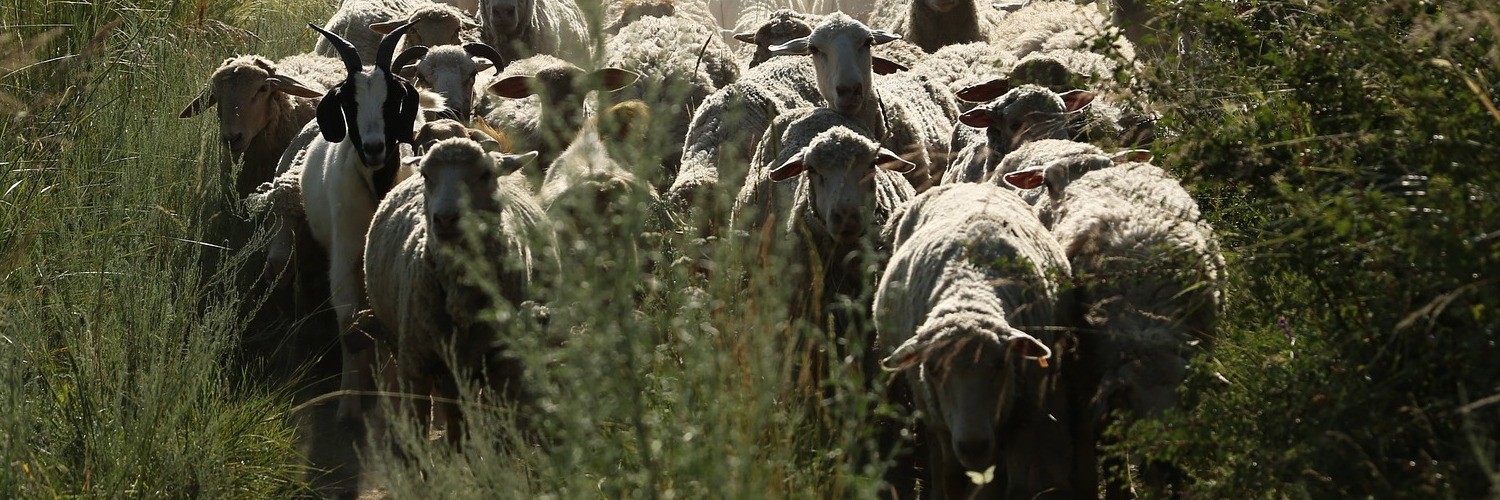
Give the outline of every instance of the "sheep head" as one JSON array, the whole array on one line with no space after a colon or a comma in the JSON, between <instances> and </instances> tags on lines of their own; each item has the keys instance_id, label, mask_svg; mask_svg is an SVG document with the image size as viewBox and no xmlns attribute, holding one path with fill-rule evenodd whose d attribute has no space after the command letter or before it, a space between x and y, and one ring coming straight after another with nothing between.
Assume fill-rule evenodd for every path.
<instances>
[{"instance_id":1,"label":"sheep head","mask_svg":"<svg viewBox=\"0 0 1500 500\"><path fill-rule=\"evenodd\" d=\"M418 171L423 178L425 220L431 242L443 243L453 241L462 236L467 214L498 212L500 200L494 198L499 179L536 158L536 151L514 156L486 151L481 144L464 137L441 140L432 146L420 160Z\"/></svg>"},{"instance_id":2,"label":"sheep head","mask_svg":"<svg viewBox=\"0 0 1500 500\"><path fill-rule=\"evenodd\" d=\"M535 5L535 0L482 0L480 8L480 16L483 24L489 29L499 34L515 35L531 22Z\"/></svg>"},{"instance_id":3,"label":"sheep head","mask_svg":"<svg viewBox=\"0 0 1500 500\"><path fill-rule=\"evenodd\" d=\"M997 79L960 90L957 94L960 99L971 102L989 101L962 114L959 122L971 127L987 129L989 145L996 156L1000 157L1024 143L1042 139L1069 139L1065 115L1079 110L1093 100L1093 93L1081 90L1071 91L1060 95L1040 86L1028 84L1011 89L1006 80Z\"/></svg>"},{"instance_id":4,"label":"sheep head","mask_svg":"<svg viewBox=\"0 0 1500 500\"><path fill-rule=\"evenodd\" d=\"M415 63L393 68L401 76L415 82L417 86L434 90L444 97L446 105L459 120L470 120L474 105L474 83L479 73L492 67L503 66L503 59L495 49L483 43L470 43L462 46L448 45L434 47Z\"/></svg>"},{"instance_id":5,"label":"sheep head","mask_svg":"<svg viewBox=\"0 0 1500 500\"><path fill-rule=\"evenodd\" d=\"M855 243L868 232L869 227L880 222L874 220L876 200L875 185L879 168L902 173L910 172L915 166L870 139L846 127L836 126L819 134L804 149L769 173L772 181L786 181L805 171L809 173L809 195L814 211L832 238L839 243Z\"/></svg>"},{"instance_id":6,"label":"sheep head","mask_svg":"<svg viewBox=\"0 0 1500 500\"><path fill-rule=\"evenodd\" d=\"M211 76L209 85L179 114L182 119L198 115L204 108L218 105L221 136L221 141L235 156L244 153L254 139L276 119L278 104L284 105L291 96L313 98L322 97L322 92L309 87L289 76L276 74L276 68L272 63L258 56L242 56L226 60Z\"/></svg>"},{"instance_id":7,"label":"sheep head","mask_svg":"<svg viewBox=\"0 0 1500 500\"><path fill-rule=\"evenodd\" d=\"M896 40L902 37L882 30L873 29L841 13L833 13L826 18L806 37L798 38L769 48L773 55L792 54L810 55L815 69L818 89L831 108L850 116L859 112L867 100L874 99L871 47Z\"/></svg>"}]
</instances>

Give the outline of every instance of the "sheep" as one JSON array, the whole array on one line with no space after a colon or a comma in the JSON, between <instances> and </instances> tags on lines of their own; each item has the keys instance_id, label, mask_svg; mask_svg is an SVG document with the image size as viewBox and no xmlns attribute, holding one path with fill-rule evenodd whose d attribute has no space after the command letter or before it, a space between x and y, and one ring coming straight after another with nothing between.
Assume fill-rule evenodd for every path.
<instances>
[{"instance_id":1,"label":"sheep","mask_svg":"<svg viewBox=\"0 0 1500 500\"><path fill-rule=\"evenodd\" d=\"M910 185L900 175L916 167L873 140L851 118L820 108L787 130L782 138L781 156L753 171L735 204L733 227L748 229L752 235L766 233L763 225L772 221L783 226L769 229L772 238L790 240L791 249L785 252L798 265L792 271L794 277L778 279L803 296L794 300L793 316L817 318L841 296L864 297L866 251L879 246L873 240L890 213L915 195Z\"/></svg>"},{"instance_id":2,"label":"sheep","mask_svg":"<svg viewBox=\"0 0 1500 500\"><path fill-rule=\"evenodd\" d=\"M370 24L369 29L374 32L383 35L402 25L411 25L396 53L402 52L411 47L420 46L435 47L443 45L454 45L479 41L479 26L474 17L455 6L438 3L426 3L413 8L398 19ZM496 65L503 64L497 60Z\"/></svg>"},{"instance_id":3,"label":"sheep","mask_svg":"<svg viewBox=\"0 0 1500 500\"><path fill-rule=\"evenodd\" d=\"M588 64L592 59L592 45L584 15L575 0L482 0L480 9L481 41L497 49L508 62L535 55L551 55L575 64Z\"/></svg>"},{"instance_id":4,"label":"sheep","mask_svg":"<svg viewBox=\"0 0 1500 500\"><path fill-rule=\"evenodd\" d=\"M1035 0L1002 17L997 23L989 27L988 38L1012 53L1017 58L1021 58L1033 52L1061 49L1090 50L1101 37L1112 38L1109 50L1117 54L1124 61L1134 61L1136 57L1134 46L1125 38L1119 37L1109 18L1092 5L1082 5L1067 0Z\"/></svg>"},{"instance_id":5,"label":"sheep","mask_svg":"<svg viewBox=\"0 0 1500 500\"><path fill-rule=\"evenodd\" d=\"M871 48L897 39L896 35L880 30L874 30L840 13L828 15L808 36L770 48L773 53L811 55L817 78L817 86L828 107L857 119L885 146L915 161L917 168L907 178L919 192L930 186L930 176L941 175L948 161L941 153L948 150L951 123L958 118L957 106L952 95L924 76L907 72L898 72L875 79L871 69Z\"/></svg>"},{"instance_id":6,"label":"sheep","mask_svg":"<svg viewBox=\"0 0 1500 500\"><path fill-rule=\"evenodd\" d=\"M949 45L988 41L987 32L999 16L993 9L977 7L975 0L883 0L878 2L876 8L877 14L871 17L873 25L883 28L900 35L929 54Z\"/></svg>"},{"instance_id":7,"label":"sheep","mask_svg":"<svg viewBox=\"0 0 1500 500\"><path fill-rule=\"evenodd\" d=\"M483 112L486 122L495 125L514 141L517 148L539 151L538 165L550 165L564 147L571 142L584 123L588 91L597 88L610 93L634 83L640 76L634 72L612 66L588 73L572 64L551 56L538 55L512 63L487 86L488 92L503 98Z\"/></svg>"},{"instance_id":8,"label":"sheep","mask_svg":"<svg viewBox=\"0 0 1500 500\"><path fill-rule=\"evenodd\" d=\"M467 121L471 118L476 102L475 96L476 78L482 71L503 65L502 58L495 49L485 44L476 42L462 45L444 45L432 47L419 61L401 68L392 68L399 74L415 83L418 87L431 89L443 96L447 107L457 119Z\"/></svg>"},{"instance_id":9,"label":"sheep","mask_svg":"<svg viewBox=\"0 0 1500 500\"><path fill-rule=\"evenodd\" d=\"M660 174L646 176L660 191L668 188L672 175L678 168L690 115L711 93L735 81L739 76L739 67L717 31L687 20L673 17L646 17L626 26L606 43L606 66L629 69L641 76L637 83L620 92L619 99L642 99L655 111L656 119L652 120L655 130L645 135L651 144L641 146L651 151L660 151L663 170Z\"/></svg>"},{"instance_id":10,"label":"sheep","mask_svg":"<svg viewBox=\"0 0 1500 500\"><path fill-rule=\"evenodd\" d=\"M1088 363L1097 370L1091 422L1103 426L1102 418L1122 409L1126 419L1151 418L1177 405L1176 391L1186 377L1189 362L1195 353L1212 348L1216 325L1222 312L1225 264L1210 226L1203 220L1197 204L1177 180L1159 168L1143 161L1138 151L1110 158L1098 153L1057 154L1064 148L1053 146L1050 155L1032 155L1032 162L1003 177L1006 182L1021 188L1043 188L1047 194L1035 207L1038 218L1065 251L1077 278L1075 323L1085 328L1081 340ZM1163 462L1141 467L1148 485L1160 493L1175 470Z\"/></svg>"},{"instance_id":11,"label":"sheep","mask_svg":"<svg viewBox=\"0 0 1500 500\"><path fill-rule=\"evenodd\" d=\"M958 182L980 182L988 172L993 171L1003 157L1010 151L1021 144L1040 139L1066 139L1070 137L1066 117L1089 103L1094 97L1089 91L1075 90L1060 95L1044 87L1028 84L1011 89L1004 85L992 82L971 87L958 93L966 100L978 100L995 95L996 91L1004 91L1001 95L964 113L953 131L951 151L952 165L941 180L943 184Z\"/></svg>"},{"instance_id":12,"label":"sheep","mask_svg":"<svg viewBox=\"0 0 1500 500\"><path fill-rule=\"evenodd\" d=\"M355 313L365 304L361 263L365 235L379 200L389 191L400 167L399 143L412 143L424 109L441 109L441 97L422 93L389 69L393 66L400 67L425 53L426 48L412 48L392 61L393 52L406 27L397 28L382 40L372 68L363 68L358 52L349 41L309 23L338 49L349 73L343 83L331 89L319 105L316 122L320 133L306 148L299 183L310 233L329 254L329 283L331 302L338 316L340 332L348 332ZM356 351L357 343L347 335L341 337L342 365L341 389L358 391L374 389L370 371L373 353ZM341 398L337 416L341 421L351 421L361 412L358 398Z\"/></svg>"},{"instance_id":13,"label":"sheep","mask_svg":"<svg viewBox=\"0 0 1500 500\"><path fill-rule=\"evenodd\" d=\"M631 272L643 269L646 263L639 249L641 234L646 231L663 229L669 222L657 192L635 172L642 163L649 163L635 147L649 128L649 111L642 101L627 101L612 106L590 121L548 168L539 193L542 205L556 225L560 244L569 255L581 253L597 259L606 268L613 267L609 262L622 263L622 268ZM622 248L625 254L613 253Z\"/></svg>"},{"instance_id":14,"label":"sheep","mask_svg":"<svg viewBox=\"0 0 1500 500\"><path fill-rule=\"evenodd\" d=\"M332 32L351 43L356 49L362 60L374 60L380 43L386 35L372 30L370 26L404 18L409 11L429 3L425 0L342 0L341 4L322 29ZM313 54L328 57L341 57L341 53L336 46L325 39L319 39L314 46Z\"/></svg>"},{"instance_id":15,"label":"sheep","mask_svg":"<svg viewBox=\"0 0 1500 500\"><path fill-rule=\"evenodd\" d=\"M699 25L717 32L720 27L710 10L707 3L701 0L612 0L606 6L605 19L609 20L601 31L611 37L617 34L626 26L646 17L667 18L676 18Z\"/></svg>"},{"instance_id":16,"label":"sheep","mask_svg":"<svg viewBox=\"0 0 1500 500\"><path fill-rule=\"evenodd\" d=\"M486 390L498 391L505 402L524 403L527 397L517 356L509 352L505 333L515 329L480 316L496 307L511 311L543 298L538 288L544 277L561 273L551 230L540 206L523 184L505 174L536 158L534 151L520 156L486 152L479 143L462 137L438 141L420 159L418 174L395 187L381 202L372 219L364 252L364 266L370 309L388 329L403 389L422 396L430 394L442 402L438 413L447 419L447 439L456 445L463 437L462 412L457 404L461 377L475 377ZM415 399L416 415L425 423L430 405L425 398Z\"/></svg>"},{"instance_id":17,"label":"sheep","mask_svg":"<svg viewBox=\"0 0 1500 500\"><path fill-rule=\"evenodd\" d=\"M318 103L327 89L337 84L342 77L342 68L337 60L308 55L294 55L273 63L260 56L248 55L226 59L213 73L206 88L178 115L184 119L198 115L205 108L219 105L220 139L229 151L229 161L244 161L235 183L235 191L240 198L251 194L261 183L270 181L276 173L277 162L299 129L313 118Z\"/></svg>"},{"instance_id":18,"label":"sheep","mask_svg":"<svg viewBox=\"0 0 1500 500\"><path fill-rule=\"evenodd\" d=\"M1093 498L1091 443L1073 439L1075 396L1069 392L1063 358L1071 358L1072 338L1057 330L1059 281L1067 278L1070 268L1063 250L1014 193L985 183L936 186L902 206L885 225L881 236L894 248L875 292L874 315L882 369L899 372L926 427L926 439L933 451L928 469L931 488L939 498L1007 497L1029 499L1046 492L1064 497ZM964 470L976 476L993 470L995 481L975 491Z\"/></svg>"},{"instance_id":19,"label":"sheep","mask_svg":"<svg viewBox=\"0 0 1500 500\"><path fill-rule=\"evenodd\" d=\"M814 24L819 23L823 16L806 14L786 9L781 9L769 13L764 20L751 17L742 18L741 24L745 28L733 35L733 39L746 43L752 52L746 67L752 68L777 55L771 52L770 47L809 35ZM911 68L927 56L921 48L901 40L893 40L878 47L872 61L873 70L879 74L887 74Z\"/></svg>"}]
</instances>

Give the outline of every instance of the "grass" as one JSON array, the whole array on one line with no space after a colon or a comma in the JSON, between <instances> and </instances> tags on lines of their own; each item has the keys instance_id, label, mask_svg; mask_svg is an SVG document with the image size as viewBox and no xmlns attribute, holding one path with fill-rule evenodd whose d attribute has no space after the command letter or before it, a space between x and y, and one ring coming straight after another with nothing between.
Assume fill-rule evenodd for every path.
<instances>
[{"instance_id":1,"label":"grass","mask_svg":"<svg viewBox=\"0 0 1500 500\"><path fill-rule=\"evenodd\" d=\"M1183 176L1218 231L1230 262L1230 303L1214 353L1197 359L1184 410L1117 431L1125 445L1180 464L1194 480L1190 492L1209 497L1500 496L1497 342L1500 309L1496 150L1500 26L1494 6L1467 0L1389 2L1251 2L1177 6L1167 32L1192 32L1194 51L1151 64L1138 83L1161 107L1156 162ZM106 496L271 498L311 493L316 486L291 413L310 381L267 370L246 346L260 297L236 285L241 270L254 268L257 236L237 233L211 118L176 119L221 59L241 52L280 57L311 48L305 20L326 18L332 7L285 0L221 1L114 0L95 2L32 2L0 6L0 298L0 495L11 497ZM403 458L375 449L367 461L395 497L872 497L886 466L869 421L893 410L863 388L872 382L815 342L832 343L807 325L785 325L784 293L772 283L693 279L683 266L662 266L647 284L596 271L587 251L569 256L569 298L555 308L554 335L515 339L538 387L537 439L519 434L508 409L465 399L474 437L453 451L406 425L393 429ZM801 368L811 358L836 367L821 387L810 389ZM704 249L732 270L742 256L711 244Z\"/></svg>"}]
</instances>

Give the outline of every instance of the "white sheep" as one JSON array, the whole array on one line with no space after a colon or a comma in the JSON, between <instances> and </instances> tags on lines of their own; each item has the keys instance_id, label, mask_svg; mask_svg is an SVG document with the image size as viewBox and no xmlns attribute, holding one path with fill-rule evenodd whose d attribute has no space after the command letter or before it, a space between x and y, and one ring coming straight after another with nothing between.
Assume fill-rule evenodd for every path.
<instances>
[{"instance_id":1,"label":"white sheep","mask_svg":"<svg viewBox=\"0 0 1500 500\"><path fill-rule=\"evenodd\" d=\"M1041 188L1048 194L1036 203L1037 215L1065 249L1075 274L1075 323L1084 328L1080 340L1090 358L1085 362L1098 371L1091 423L1104 426L1103 417L1122 409L1126 419L1151 418L1177 405L1176 391L1186 377L1189 362L1196 352L1211 349L1222 308L1225 265L1211 227L1202 220L1198 205L1175 178L1145 161L1140 151L1127 151L1112 157L1078 148L1070 156L1065 145L1055 144L1017 161L1017 170L1002 177L1006 182L1022 188ZM1141 467L1148 485L1160 493L1174 469L1163 462Z\"/></svg>"},{"instance_id":2,"label":"white sheep","mask_svg":"<svg viewBox=\"0 0 1500 500\"><path fill-rule=\"evenodd\" d=\"M429 3L427 0L343 0L339 7L322 28L333 33L348 41L356 48L362 61L374 60L381 41L385 35L372 29L370 26L405 18L408 12ZM341 57L340 51L326 39L321 38L316 42L313 53L327 57Z\"/></svg>"},{"instance_id":3,"label":"white sheep","mask_svg":"<svg viewBox=\"0 0 1500 500\"><path fill-rule=\"evenodd\" d=\"M535 55L551 55L578 65L589 64L592 58L592 44L586 20L575 0L482 0L480 8L481 41L497 49L507 61L514 61Z\"/></svg>"},{"instance_id":4,"label":"white sheep","mask_svg":"<svg viewBox=\"0 0 1500 500\"><path fill-rule=\"evenodd\" d=\"M441 97L422 93L390 70L393 64L400 66L426 52L424 47L412 48L393 61L394 50L405 28L397 28L381 42L372 67L364 67L354 46L337 35L309 24L327 38L341 54L348 72L345 82L328 92L318 108L317 121L320 135L307 146L299 183L310 233L329 254L329 285L332 305L339 320L340 331L347 333L355 312L364 309L365 300L361 264L366 232L379 200L390 190L399 171L400 155L398 143L412 143L424 109L441 109ZM371 373L373 352L356 352L352 341L342 337L343 372L341 389L358 391L375 389ZM342 398L337 415L346 422L360 415L359 398Z\"/></svg>"},{"instance_id":5,"label":"white sheep","mask_svg":"<svg viewBox=\"0 0 1500 500\"><path fill-rule=\"evenodd\" d=\"M982 184L941 185L916 197L891 217L882 233L894 248L875 293L874 314L883 369L900 372L927 431L926 442L934 449L929 486L941 498L1032 498L1044 493L1092 499L1091 475L1074 475L1075 465L1090 458L1093 441L1081 442L1073 437L1073 415L1063 369L1069 341L1055 312L1060 282L1068 276L1069 266L1063 250L1031 213L1030 207L1009 190ZM962 471L995 477L988 485L976 486Z\"/></svg>"},{"instance_id":6,"label":"white sheep","mask_svg":"<svg viewBox=\"0 0 1500 500\"><path fill-rule=\"evenodd\" d=\"M626 69L641 75L636 83L619 92L618 99L640 99L654 110L652 123L655 129L646 134L647 143L639 146L651 151L661 151L662 172L645 176L659 189L665 190L678 168L691 113L714 92L738 79L739 67L717 30L707 28L695 22L675 17L647 17L628 24L605 44L606 66Z\"/></svg>"},{"instance_id":7,"label":"white sheep","mask_svg":"<svg viewBox=\"0 0 1500 500\"><path fill-rule=\"evenodd\" d=\"M259 56L249 55L226 59L212 74L206 87L180 114L180 118L190 118L217 104L220 126L220 140L227 148L230 161L244 160L239 174L235 181L235 192L242 197L251 194L261 183L269 181L276 175L277 162L299 130L315 116L317 106L324 93L343 78L343 65L336 59L307 55L294 55L273 63Z\"/></svg>"},{"instance_id":8,"label":"white sheep","mask_svg":"<svg viewBox=\"0 0 1500 500\"><path fill-rule=\"evenodd\" d=\"M487 391L497 391L506 403L523 403L526 397L521 368L506 334L517 330L514 322L526 320L525 302L543 299L539 286L543 278L560 273L552 231L540 206L519 179L505 175L536 156L487 153L480 144L463 137L436 142L420 159L419 174L396 186L381 202L372 219L364 252L364 266L370 308L387 330L394 349L402 389L425 397L415 400L416 415L425 422L428 412L427 394L440 399L450 443L463 439L462 412L456 403L464 376L478 380ZM487 319L487 314L497 309L510 321Z\"/></svg>"},{"instance_id":9,"label":"white sheep","mask_svg":"<svg viewBox=\"0 0 1500 500\"><path fill-rule=\"evenodd\" d=\"M929 53L935 52L944 46L977 42L986 42L990 39L987 32L1003 16L978 0L879 0L868 24L888 30L899 35Z\"/></svg>"},{"instance_id":10,"label":"white sheep","mask_svg":"<svg viewBox=\"0 0 1500 500\"><path fill-rule=\"evenodd\" d=\"M1028 84L1010 88L1002 79L961 90L958 94L966 100L992 98L962 114L952 132L951 149L951 166L942 179L943 184L959 182L981 182L995 168L1006 154L1021 144L1040 139L1067 139L1071 137L1068 127L1069 114L1075 112L1093 100L1093 93L1080 90L1070 91L1060 95L1044 87Z\"/></svg>"},{"instance_id":11,"label":"white sheep","mask_svg":"<svg viewBox=\"0 0 1500 500\"><path fill-rule=\"evenodd\" d=\"M399 74L412 81L419 87L433 90L444 98L446 107L460 120L469 121L476 104L476 80L481 73L488 69L503 64L502 58L495 49L482 43L473 42L462 45L441 45L432 47L419 61L401 68L392 68Z\"/></svg>"},{"instance_id":12,"label":"white sheep","mask_svg":"<svg viewBox=\"0 0 1500 500\"><path fill-rule=\"evenodd\" d=\"M488 92L503 99L489 98L480 110L486 122L501 130L513 141L516 148L539 151L538 165L550 165L560 151L571 142L586 120L590 91L597 89L609 92L618 90L634 83L640 77L634 71L611 67L587 72L575 65L552 56L536 55L510 64L487 86ZM540 169L525 169L530 174L539 173Z\"/></svg>"},{"instance_id":13,"label":"white sheep","mask_svg":"<svg viewBox=\"0 0 1500 500\"><path fill-rule=\"evenodd\" d=\"M872 68L872 47L896 40L897 36L881 30L874 30L845 15L835 13L828 16L814 28L810 35L771 48L773 53L810 55L814 65L818 88L828 107L856 119L883 145L913 161L918 166L907 178L919 192L930 186L930 176L941 175L947 164L944 152L948 151L952 124L958 117L957 104L947 90L919 73L899 72L875 78Z\"/></svg>"},{"instance_id":14,"label":"white sheep","mask_svg":"<svg viewBox=\"0 0 1500 500\"><path fill-rule=\"evenodd\" d=\"M781 9L770 12L764 17L750 16L742 17L740 23L741 29L733 35L734 39L746 44L739 51L743 60L745 51L750 51L748 66L752 68L780 54L773 54L769 48L810 34L813 26L821 22L823 16L807 14L787 9ZM887 74L905 70L914 66L927 56L919 46L898 39L883 44L876 48L872 60L872 67L877 74Z\"/></svg>"},{"instance_id":15,"label":"white sheep","mask_svg":"<svg viewBox=\"0 0 1500 500\"><path fill-rule=\"evenodd\" d=\"M398 48L397 53L403 52L410 47L419 46L435 47L442 45L456 45L479 41L479 25L474 17L456 6L440 3L425 2L414 7L399 18L388 21L371 24L369 30L384 35L403 25L411 25Z\"/></svg>"},{"instance_id":16,"label":"white sheep","mask_svg":"<svg viewBox=\"0 0 1500 500\"><path fill-rule=\"evenodd\" d=\"M649 17L681 19L717 31L720 26L704 0L611 0L606 5L605 19L608 20L601 31L609 36L613 36L626 26L641 19Z\"/></svg>"},{"instance_id":17,"label":"white sheep","mask_svg":"<svg viewBox=\"0 0 1500 500\"><path fill-rule=\"evenodd\" d=\"M1020 58L1033 52L1060 49L1090 50L1100 38L1111 38L1110 50L1117 53L1122 60L1134 61L1136 57L1134 47L1128 40L1120 36L1108 17L1093 5L1084 5L1068 0L1034 0L1007 14L989 28L988 38L1011 52L1015 57Z\"/></svg>"}]
</instances>

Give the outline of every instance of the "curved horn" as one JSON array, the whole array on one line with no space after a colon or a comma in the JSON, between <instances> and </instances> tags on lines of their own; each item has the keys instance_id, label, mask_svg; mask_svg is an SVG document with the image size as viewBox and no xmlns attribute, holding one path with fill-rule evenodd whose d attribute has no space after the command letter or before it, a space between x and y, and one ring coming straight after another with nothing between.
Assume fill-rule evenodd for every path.
<instances>
[{"instance_id":1,"label":"curved horn","mask_svg":"<svg viewBox=\"0 0 1500 500\"><path fill-rule=\"evenodd\" d=\"M497 73L505 68L506 63L496 49L484 43L467 43L463 45L464 50L472 56L484 58L491 61L496 69Z\"/></svg>"},{"instance_id":2,"label":"curved horn","mask_svg":"<svg viewBox=\"0 0 1500 500\"><path fill-rule=\"evenodd\" d=\"M396 28L382 38L377 51L375 66L390 72L392 59L395 52L396 47L404 33L411 27L412 23L406 23L401 26Z\"/></svg>"},{"instance_id":3,"label":"curved horn","mask_svg":"<svg viewBox=\"0 0 1500 500\"><path fill-rule=\"evenodd\" d=\"M428 53L429 48L424 46L415 46L406 49L399 55L395 59L391 68L393 73L399 73L406 65L419 60Z\"/></svg>"},{"instance_id":4,"label":"curved horn","mask_svg":"<svg viewBox=\"0 0 1500 500\"><path fill-rule=\"evenodd\" d=\"M362 63L357 50L354 45L345 39L314 24L309 21L308 26L324 36L337 50L346 66L346 70L351 74L356 74L362 72Z\"/></svg>"}]
</instances>

